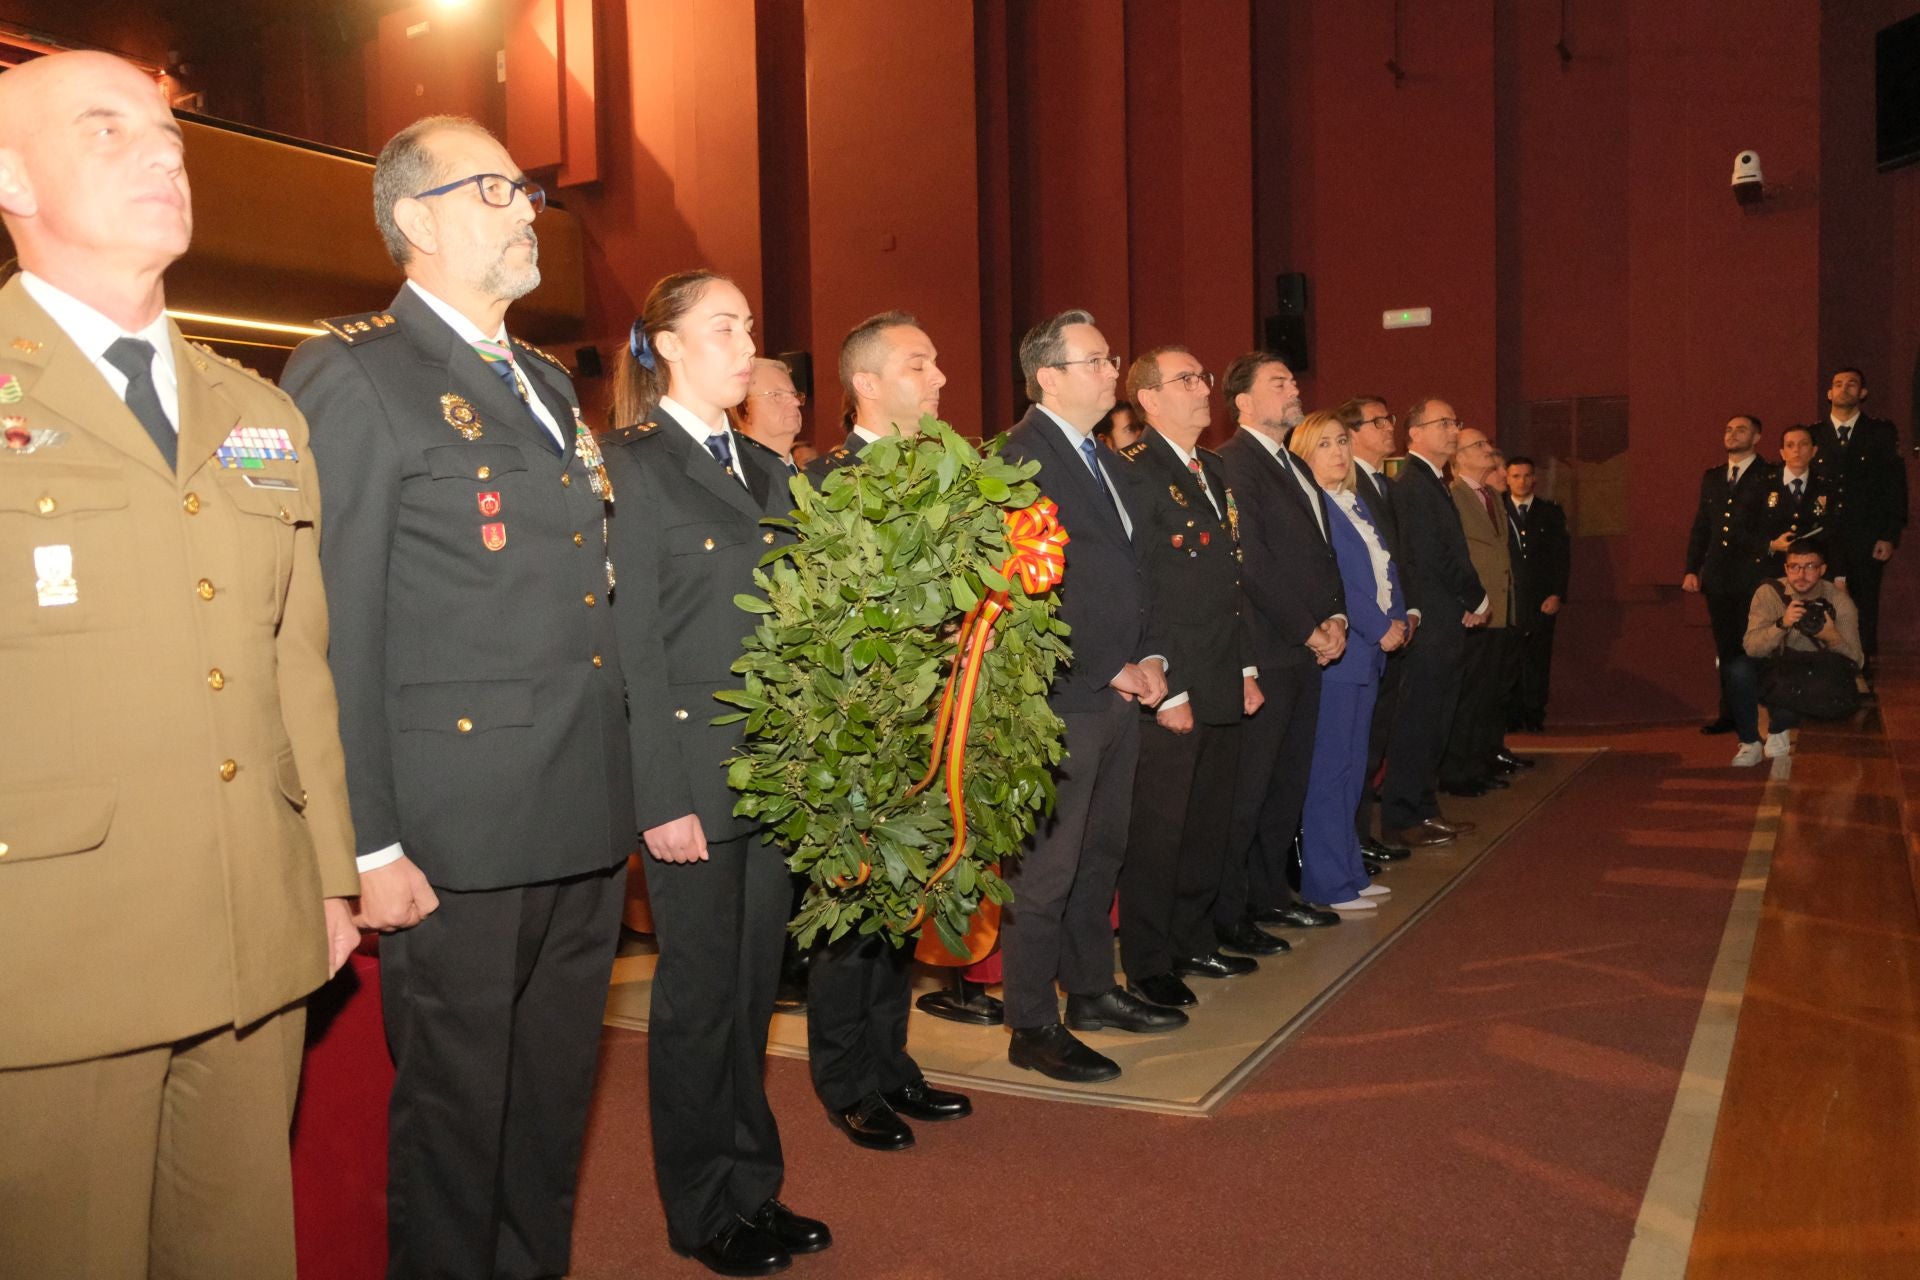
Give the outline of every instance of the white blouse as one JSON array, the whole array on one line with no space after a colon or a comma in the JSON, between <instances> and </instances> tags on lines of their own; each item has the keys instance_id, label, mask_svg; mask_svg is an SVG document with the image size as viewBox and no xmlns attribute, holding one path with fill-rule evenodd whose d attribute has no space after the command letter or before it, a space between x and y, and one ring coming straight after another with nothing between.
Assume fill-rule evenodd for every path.
<instances>
[{"instance_id":1,"label":"white blouse","mask_svg":"<svg viewBox=\"0 0 1920 1280\"><path fill-rule=\"evenodd\" d=\"M1327 495L1361 537L1368 549L1372 565L1376 587L1376 603L1383 615L1390 612L1392 601L1392 589L1389 573L1390 556L1372 520L1358 511L1359 495L1354 491L1349 489L1327 490Z\"/></svg>"}]
</instances>

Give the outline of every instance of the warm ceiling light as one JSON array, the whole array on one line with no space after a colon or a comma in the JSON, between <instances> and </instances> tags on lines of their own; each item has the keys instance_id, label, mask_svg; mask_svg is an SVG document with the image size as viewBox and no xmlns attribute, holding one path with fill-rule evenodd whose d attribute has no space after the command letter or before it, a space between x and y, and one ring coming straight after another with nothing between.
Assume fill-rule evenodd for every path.
<instances>
[{"instance_id":1,"label":"warm ceiling light","mask_svg":"<svg viewBox=\"0 0 1920 1280\"><path fill-rule=\"evenodd\" d=\"M468 0L438 0L439 7L446 10L455 10L467 7Z\"/></svg>"},{"instance_id":2,"label":"warm ceiling light","mask_svg":"<svg viewBox=\"0 0 1920 1280\"><path fill-rule=\"evenodd\" d=\"M166 314L179 321L207 324L275 333L317 336L327 332L322 328L313 326L292 324L255 319L179 310L168 309Z\"/></svg>"}]
</instances>

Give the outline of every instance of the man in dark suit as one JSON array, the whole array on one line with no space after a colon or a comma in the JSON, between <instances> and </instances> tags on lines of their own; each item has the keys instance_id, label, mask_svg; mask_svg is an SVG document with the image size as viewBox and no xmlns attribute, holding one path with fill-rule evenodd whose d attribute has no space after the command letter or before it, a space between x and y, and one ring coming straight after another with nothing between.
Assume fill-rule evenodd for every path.
<instances>
[{"instance_id":1,"label":"man in dark suit","mask_svg":"<svg viewBox=\"0 0 1920 1280\"><path fill-rule=\"evenodd\" d=\"M1410 607L1422 611L1420 631L1408 647L1400 703L1393 725L1382 788L1382 839L1391 846L1424 847L1443 845L1474 828L1470 822L1447 822L1439 813L1436 792L1441 763L1460 692L1461 664L1467 630L1487 624L1492 604L1476 573L1458 512L1443 472L1457 450L1462 424L1449 403L1432 397L1416 402L1406 415L1409 457L1391 493L1402 545L1408 550L1410 565L1403 567L1402 580Z\"/></svg>"},{"instance_id":2,"label":"man in dark suit","mask_svg":"<svg viewBox=\"0 0 1920 1280\"><path fill-rule=\"evenodd\" d=\"M877 1150L902 1150L914 1144L914 1134L902 1117L934 1122L969 1115L972 1107L966 1095L932 1087L906 1049L911 1001L913 946L895 946L885 935L851 933L835 942L819 944L810 968L807 1017L810 1072L817 1093L835 1123L855 1144ZM879 314L856 326L843 341L839 363L840 380L853 404L853 423L845 443L812 463L805 473L818 488L837 470L858 465L866 447L888 436L913 437L923 415L938 416L940 389L946 382L932 341L911 315L898 311Z\"/></svg>"},{"instance_id":3,"label":"man in dark suit","mask_svg":"<svg viewBox=\"0 0 1920 1280\"><path fill-rule=\"evenodd\" d=\"M1833 549L1825 554L1829 577L1845 577L1846 563L1825 525L1837 508L1832 478L1819 472L1813 426L1789 426L1783 434L1779 451L1781 462L1774 487L1763 496L1762 533L1767 540L1769 577L1783 575L1785 557L1795 541L1807 536L1818 536L1821 546Z\"/></svg>"},{"instance_id":4,"label":"man in dark suit","mask_svg":"<svg viewBox=\"0 0 1920 1280\"><path fill-rule=\"evenodd\" d=\"M1557 616L1565 602L1570 568L1570 541L1563 507L1536 494L1537 470L1531 458L1517 455L1506 462L1507 501L1517 608L1515 625L1520 641L1508 717L1509 729L1542 731L1549 691L1551 660Z\"/></svg>"},{"instance_id":5,"label":"man in dark suit","mask_svg":"<svg viewBox=\"0 0 1920 1280\"><path fill-rule=\"evenodd\" d=\"M1848 591L1859 609L1861 638L1867 662L1863 672L1870 676L1877 645L1879 602L1885 565L1894 553L1908 518L1908 483L1894 423L1862 415L1861 408L1869 393L1861 370L1848 367L1835 371L1826 394L1831 409L1828 418L1814 425L1814 442L1818 450L1815 469L1830 486L1832 505L1825 544L1839 565L1829 571Z\"/></svg>"},{"instance_id":6,"label":"man in dark suit","mask_svg":"<svg viewBox=\"0 0 1920 1280\"><path fill-rule=\"evenodd\" d=\"M1413 549L1401 537L1392 484L1385 471L1386 459L1395 449L1397 420L1381 396L1361 395L1347 400L1336 412L1348 429L1355 466L1355 487L1405 582L1411 570ZM1365 857L1375 864L1410 857L1406 847L1389 844L1374 836L1379 781L1398 704L1408 645L1389 653L1370 725L1365 777L1356 810L1356 828ZM1417 606L1407 609L1408 644L1412 642L1422 616Z\"/></svg>"},{"instance_id":7,"label":"man in dark suit","mask_svg":"<svg viewBox=\"0 0 1920 1280\"><path fill-rule=\"evenodd\" d=\"M1240 428L1222 445L1218 456L1237 508L1252 664L1257 668L1264 705L1246 722L1231 809L1225 869L1212 918L1222 947L1256 956L1284 951L1288 944L1258 928L1258 922L1311 928L1339 923L1338 915L1300 902L1287 878L1304 802L1320 703L1322 667L1340 657L1345 643L1344 601L1323 494L1284 446L1287 435L1302 418L1298 386L1288 366L1270 353L1254 351L1235 360L1227 371L1222 393Z\"/></svg>"},{"instance_id":8,"label":"man in dark suit","mask_svg":"<svg viewBox=\"0 0 1920 1280\"><path fill-rule=\"evenodd\" d=\"M384 1012L397 1072L390 1107L389 1198L390 1274L534 1277L568 1270L573 1193L622 898L618 869L636 844L621 671L607 606L610 577L604 531L611 495L562 366L507 334L506 308L539 282L533 220L545 199L492 137L470 121L434 116L403 129L382 151L374 176L376 223L408 280L386 311L334 320L292 355L283 381L309 418L327 513L322 555L365 918L380 929Z\"/></svg>"},{"instance_id":9,"label":"man in dark suit","mask_svg":"<svg viewBox=\"0 0 1920 1280\"><path fill-rule=\"evenodd\" d=\"M1735 414L1722 429L1727 462L1703 473L1697 508L1688 543L1683 591L1705 594L1718 663L1721 714L1701 730L1709 735L1737 731L1741 744L1759 751L1758 727L1734 722L1735 701L1728 678L1730 665L1741 658L1748 608L1753 592L1766 576L1765 494L1777 484L1773 468L1754 452L1764 427L1758 418L1749 414Z\"/></svg>"},{"instance_id":10,"label":"man in dark suit","mask_svg":"<svg viewBox=\"0 0 1920 1280\"><path fill-rule=\"evenodd\" d=\"M1128 843L1119 886L1121 960L1131 992L1154 1003L1177 1008L1198 1002L1182 977L1228 978L1254 971L1257 960L1219 953L1212 916L1227 844L1244 717L1257 711L1263 701L1250 655L1241 587L1237 511L1217 459L1197 443L1209 425L1212 380L1189 350L1169 345L1139 355L1129 369L1128 394L1150 429L1123 451L1138 500L1135 538L1144 565L1149 609L1165 623L1158 629L1167 656L1168 696L1151 712L1141 713L1140 774L1148 781L1133 791ZM1255 929L1234 939L1265 955L1280 952L1285 945Z\"/></svg>"},{"instance_id":11,"label":"man in dark suit","mask_svg":"<svg viewBox=\"0 0 1920 1280\"><path fill-rule=\"evenodd\" d=\"M1048 702L1064 723L1067 758L1056 775L1055 812L1042 820L1009 882L1015 895L1002 916L1005 1007L1010 1063L1060 1079L1087 1082L1117 1078L1120 1066L1073 1036L1069 1028L1162 1031L1185 1025L1185 1014L1144 1002L1115 984L1111 908L1127 840L1140 737L1138 707L1156 707L1167 694L1166 658L1152 646L1152 620L1137 541L1140 500L1091 433L1115 402L1119 364L1088 312L1072 309L1037 325L1023 337L1019 351L1032 408L1010 432L1003 457L1040 464L1035 480L1069 534L1059 616L1072 628L1073 661L1055 680ZM1061 1022L1055 983L1067 991L1066 1025Z\"/></svg>"}]
</instances>

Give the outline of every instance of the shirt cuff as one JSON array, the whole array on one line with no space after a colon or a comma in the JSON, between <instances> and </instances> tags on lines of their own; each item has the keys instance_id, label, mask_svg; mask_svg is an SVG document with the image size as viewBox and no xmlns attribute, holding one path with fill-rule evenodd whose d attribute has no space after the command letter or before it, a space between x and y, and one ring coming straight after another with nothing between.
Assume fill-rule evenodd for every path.
<instances>
[{"instance_id":1,"label":"shirt cuff","mask_svg":"<svg viewBox=\"0 0 1920 1280\"><path fill-rule=\"evenodd\" d=\"M400 859L403 855L402 845L397 842L375 851L356 857L357 869L361 874L390 864Z\"/></svg>"},{"instance_id":2,"label":"shirt cuff","mask_svg":"<svg viewBox=\"0 0 1920 1280\"><path fill-rule=\"evenodd\" d=\"M1406 617L1418 619L1422 617L1422 613L1420 609L1416 608L1408 608L1406 611Z\"/></svg>"},{"instance_id":3,"label":"shirt cuff","mask_svg":"<svg viewBox=\"0 0 1920 1280\"><path fill-rule=\"evenodd\" d=\"M1341 613L1337 613L1330 616L1329 620L1338 620L1345 626L1350 625L1348 615Z\"/></svg>"},{"instance_id":4,"label":"shirt cuff","mask_svg":"<svg viewBox=\"0 0 1920 1280\"><path fill-rule=\"evenodd\" d=\"M1490 597L1484 594L1477 607L1471 611L1477 614L1487 613L1490 609Z\"/></svg>"},{"instance_id":5,"label":"shirt cuff","mask_svg":"<svg viewBox=\"0 0 1920 1280\"><path fill-rule=\"evenodd\" d=\"M1162 701L1154 710L1160 710L1169 709L1186 704L1189 700L1189 693L1183 692L1170 696Z\"/></svg>"},{"instance_id":6,"label":"shirt cuff","mask_svg":"<svg viewBox=\"0 0 1920 1280\"><path fill-rule=\"evenodd\" d=\"M1252 678L1257 679L1259 675L1257 667L1249 665L1242 668L1242 672L1243 678Z\"/></svg>"},{"instance_id":7,"label":"shirt cuff","mask_svg":"<svg viewBox=\"0 0 1920 1280\"><path fill-rule=\"evenodd\" d=\"M1140 664L1149 661L1157 661L1161 663L1164 669L1170 669L1170 665L1164 655L1158 654L1151 654L1138 660Z\"/></svg>"}]
</instances>

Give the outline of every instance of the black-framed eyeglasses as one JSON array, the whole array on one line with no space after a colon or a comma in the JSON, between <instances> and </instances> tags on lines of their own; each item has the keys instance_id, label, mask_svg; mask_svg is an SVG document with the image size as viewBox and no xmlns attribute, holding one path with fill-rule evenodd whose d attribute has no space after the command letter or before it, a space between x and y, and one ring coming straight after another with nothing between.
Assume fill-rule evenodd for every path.
<instances>
[{"instance_id":1,"label":"black-framed eyeglasses","mask_svg":"<svg viewBox=\"0 0 1920 1280\"><path fill-rule=\"evenodd\" d=\"M546 204L546 194L542 186L528 179L518 179L495 173L483 173L468 176L416 194L411 198L420 199L448 194L467 184L475 186L483 202L494 207L504 208L511 206L515 194L524 194L536 216L543 211Z\"/></svg>"},{"instance_id":2,"label":"black-framed eyeglasses","mask_svg":"<svg viewBox=\"0 0 1920 1280\"><path fill-rule=\"evenodd\" d=\"M1466 424L1461 419L1450 417L1443 417L1429 420L1424 422L1410 423L1410 427L1430 427L1435 426L1443 428L1464 428Z\"/></svg>"},{"instance_id":3,"label":"black-framed eyeglasses","mask_svg":"<svg viewBox=\"0 0 1920 1280\"><path fill-rule=\"evenodd\" d=\"M1209 391L1215 384L1214 374L1204 371L1195 372L1190 371L1167 377L1150 389L1158 389L1167 387L1173 384L1188 384L1188 389L1191 389L1191 384L1197 383Z\"/></svg>"},{"instance_id":4,"label":"black-framed eyeglasses","mask_svg":"<svg viewBox=\"0 0 1920 1280\"><path fill-rule=\"evenodd\" d=\"M807 402L806 394L797 390L775 389L758 392L750 393L750 397L768 398L776 401L790 398L797 407L804 407Z\"/></svg>"},{"instance_id":5,"label":"black-framed eyeglasses","mask_svg":"<svg viewBox=\"0 0 1920 1280\"><path fill-rule=\"evenodd\" d=\"M1384 424L1390 428L1397 427L1397 415L1389 414L1375 416L1362 419L1360 426L1366 427L1378 424Z\"/></svg>"},{"instance_id":6,"label":"black-framed eyeglasses","mask_svg":"<svg viewBox=\"0 0 1920 1280\"><path fill-rule=\"evenodd\" d=\"M1118 374L1121 364L1121 357L1114 355L1087 357L1079 360L1055 362L1045 367L1065 369L1080 365L1090 366L1096 373L1101 365Z\"/></svg>"}]
</instances>

